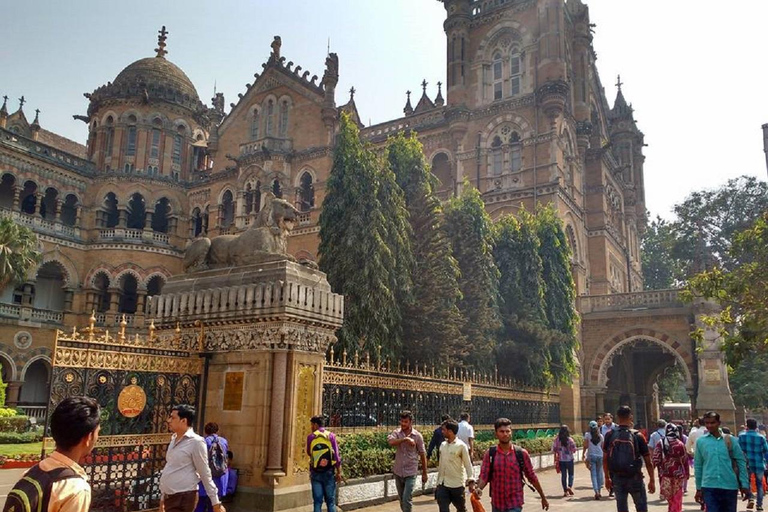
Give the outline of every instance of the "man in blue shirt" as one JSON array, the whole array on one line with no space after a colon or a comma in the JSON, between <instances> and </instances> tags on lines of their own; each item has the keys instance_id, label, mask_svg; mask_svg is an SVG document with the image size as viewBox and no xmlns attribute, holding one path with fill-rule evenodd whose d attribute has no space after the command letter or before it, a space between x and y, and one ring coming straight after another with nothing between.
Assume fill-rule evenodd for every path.
<instances>
[{"instance_id":1,"label":"man in blue shirt","mask_svg":"<svg viewBox=\"0 0 768 512\"><path fill-rule=\"evenodd\" d=\"M768 443L765 438L757 431L757 421L751 417L746 423L747 430L739 434L739 444L747 459L749 476L755 475L757 495L757 512L763 512L763 500L764 492L762 484L762 480L766 465L765 461L768 456ZM752 509L754 505L751 495L747 509Z\"/></svg>"},{"instance_id":2,"label":"man in blue shirt","mask_svg":"<svg viewBox=\"0 0 768 512\"><path fill-rule=\"evenodd\" d=\"M736 512L739 489L745 498L749 492L749 483L745 457L738 442L729 435L724 435L720 429L720 417L718 413L711 411L704 414L704 421L707 432L697 440L695 447L694 463L696 488L696 501L706 503L707 512Z\"/></svg>"}]
</instances>

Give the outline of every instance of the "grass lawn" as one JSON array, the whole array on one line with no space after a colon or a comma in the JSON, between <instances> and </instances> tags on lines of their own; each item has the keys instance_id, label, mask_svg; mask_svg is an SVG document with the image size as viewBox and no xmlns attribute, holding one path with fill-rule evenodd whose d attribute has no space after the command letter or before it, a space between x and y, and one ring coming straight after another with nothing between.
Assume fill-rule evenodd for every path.
<instances>
[{"instance_id":1,"label":"grass lawn","mask_svg":"<svg viewBox=\"0 0 768 512\"><path fill-rule=\"evenodd\" d=\"M42 442L37 442L35 443L13 444L0 444L0 456L10 456L32 454L39 455L42 448Z\"/></svg>"}]
</instances>

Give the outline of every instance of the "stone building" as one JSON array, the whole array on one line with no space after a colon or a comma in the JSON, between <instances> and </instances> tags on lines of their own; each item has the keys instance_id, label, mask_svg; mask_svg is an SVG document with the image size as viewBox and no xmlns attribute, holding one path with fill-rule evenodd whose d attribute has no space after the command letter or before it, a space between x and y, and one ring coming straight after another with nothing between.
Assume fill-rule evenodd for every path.
<instances>
[{"instance_id":1,"label":"stone building","mask_svg":"<svg viewBox=\"0 0 768 512\"><path fill-rule=\"evenodd\" d=\"M222 93L206 105L185 73L167 58L165 26L160 32L156 54L128 65L116 78L87 95L87 114L74 117L87 123L90 131L84 146L43 129L38 115L29 123L22 99L16 112L8 112L7 97L0 111L0 213L32 228L39 236L44 260L25 282L4 291L0 300L0 357L10 402L30 406L45 403L45 389L55 328L85 324L94 310L98 324L113 328L125 314L130 327L144 326L144 309L168 277L180 271L184 246L196 236L238 232L250 225L267 191L292 201L302 213L288 248L298 258L317 259L319 214L332 161L332 149L341 111L347 111L360 125L362 137L378 145L398 131L416 130L444 198L461 193L465 182L479 189L493 218L541 203L552 203L562 217L573 254L574 277L579 295L627 294L643 291L638 239L646 224L643 169L643 136L621 91L610 104L597 71L588 7L579 0L445 0L446 84L422 82L421 97L408 95L402 117L372 126L362 126L352 91L348 97L335 94L341 65L336 54L328 54L324 69L316 74L282 56L280 37L275 37L268 59L236 102L226 107ZM569 417L579 418L579 386L573 387Z\"/></svg>"}]
</instances>

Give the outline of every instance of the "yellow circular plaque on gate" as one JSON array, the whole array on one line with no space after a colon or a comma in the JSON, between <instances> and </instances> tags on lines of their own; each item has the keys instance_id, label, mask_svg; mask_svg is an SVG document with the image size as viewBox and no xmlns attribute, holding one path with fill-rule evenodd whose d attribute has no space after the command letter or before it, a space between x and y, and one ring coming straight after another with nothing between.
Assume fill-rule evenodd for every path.
<instances>
[{"instance_id":1,"label":"yellow circular plaque on gate","mask_svg":"<svg viewBox=\"0 0 768 512\"><path fill-rule=\"evenodd\" d=\"M143 389L137 385L128 385L120 393L118 397L118 409L121 414L129 419L137 416L142 412L146 405L147 398Z\"/></svg>"}]
</instances>

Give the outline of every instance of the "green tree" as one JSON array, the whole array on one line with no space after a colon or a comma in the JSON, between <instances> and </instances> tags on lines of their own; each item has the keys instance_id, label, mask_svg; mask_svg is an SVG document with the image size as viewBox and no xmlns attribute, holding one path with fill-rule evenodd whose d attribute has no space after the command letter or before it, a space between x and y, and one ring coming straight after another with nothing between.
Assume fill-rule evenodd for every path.
<instances>
[{"instance_id":1,"label":"green tree","mask_svg":"<svg viewBox=\"0 0 768 512\"><path fill-rule=\"evenodd\" d=\"M500 326L497 299L499 273L493 259L492 248L492 224L479 192L465 181L462 196L451 200L446 207L446 227L460 271L459 286L462 296L458 306L465 321L462 330L470 350L464 360L466 365L480 370L491 370L494 366L495 333Z\"/></svg>"},{"instance_id":2,"label":"green tree","mask_svg":"<svg viewBox=\"0 0 768 512\"><path fill-rule=\"evenodd\" d=\"M729 380L735 402L739 405L746 407L752 410L764 410L768 408L768 372L765 371L768 366L768 354L764 352L760 352L754 357L744 359L735 369L731 369Z\"/></svg>"},{"instance_id":3,"label":"green tree","mask_svg":"<svg viewBox=\"0 0 768 512\"><path fill-rule=\"evenodd\" d=\"M338 331L339 348L354 352L360 348L374 354L380 345L383 357L395 357L399 356L401 337L401 316L397 301L403 281L396 274L399 268L397 257L403 255L404 249L396 244L401 235L397 228L404 222L400 219L392 219L393 215L405 214L404 207L399 208L395 191L380 189L392 187L391 181L375 153L360 141L358 128L347 115L343 114L334 152L334 161L328 181L320 219L320 268L328 274L328 279L334 291L345 295L345 313L344 326Z\"/></svg>"},{"instance_id":4,"label":"green tree","mask_svg":"<svg viewBox=\"0 0 768 512\"><path fill-rule=\"evenodd\" d=\"M24 281L30 270L34 268L39 262L41 257L38 247L38 241L36 235L28 228L15 223L11 218L0 218L0 290L12 283Z\"/></svg>"},{"instance_id":5,"label":"green tree","mask_svg":"<svg viewBox=\"0 0 768 512\"><path fill-rule=\"evenodd\" d=\"M676 243L674 228L672 224L657 216L650 224L642 236L641 243L642 265L645 288L651 290L668 289L679 285L685 274L680 261L672 256L673 248Z\"/></svg>"},{"instance_id":6,"label":"green tree","mask_svg":"<svg viewBox=\"0 0 768 512\"><path fill-rule=\"evenodd\" d=\"M442 369L461 360L467 353L467 347L461 331L462 317L457 305L462 296L458 286L459 272L458 264L452 255L451 243L445 232L443 210L440 202L433 192L433 178L425 161L422 146L413 133L410 137L400 134L389 140L387 152L389 164L404 195L412 233L413 263L412 267L413 301L403 312L404 338L403 352L406 358L415 364L430 364Z\"/></svg>"},{"instance_id":7,"label":"green tree","mask_svg":"<svg viewBox=\"0 0 768 512\"><path fill-rule=\"evenodd\" d=\"M540 243L539 253L541 258L543 271L542 276L545 287L544 296L545 310L548 327L557 331L565 336L563 342L551 345L549 351L551 359L550 365L555 383L571 383L577 367L576 352L578 346L577 331L578 317L575 307L575 285L572 277L570 260L571 252L567 242L562 222L552 205L537 208L537 233Z\"/></svg>"}]
</instances>

